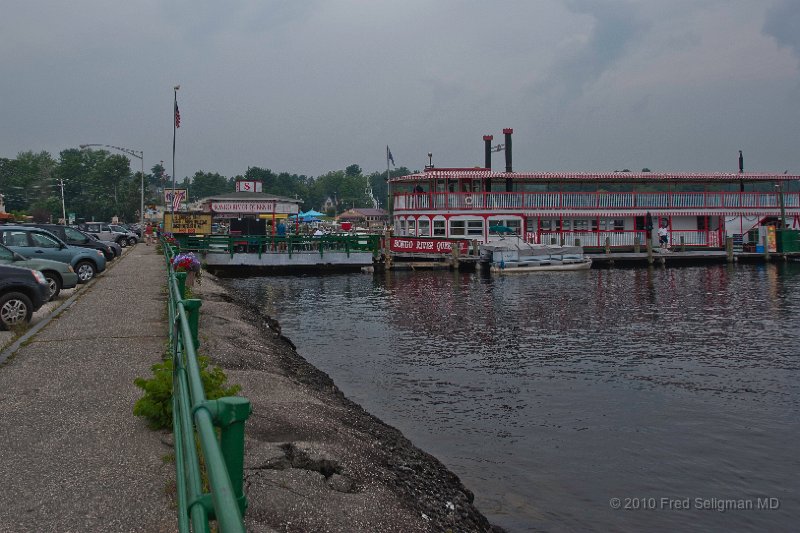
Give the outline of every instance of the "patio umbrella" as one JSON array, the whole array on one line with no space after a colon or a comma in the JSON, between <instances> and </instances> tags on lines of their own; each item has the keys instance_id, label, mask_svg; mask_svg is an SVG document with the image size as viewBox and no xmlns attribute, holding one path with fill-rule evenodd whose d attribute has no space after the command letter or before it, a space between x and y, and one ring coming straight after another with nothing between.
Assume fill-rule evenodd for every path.
<instances>
[{"instance_id":1,"label":"patio umbrella","mask_svg":"<svg viewBox=\"0 0 800 533\"><path fill-rule=\"evenodd\" d=\"M490 232L499 233L503 233L507 234L514 233L513 229L507 226L501 225L496 225L488 227Z\"/></svg>"},{"instance_id":2,"label":"patio umbrella","mask_svg":"<svg viewBox=\"0 0 800 533\"><path fill-rule=\"evenodd\" d=\"M304 213L301 213L300 217L317 217L322 216L325 214L312 209Z\"/></svg>"}]
</instances>

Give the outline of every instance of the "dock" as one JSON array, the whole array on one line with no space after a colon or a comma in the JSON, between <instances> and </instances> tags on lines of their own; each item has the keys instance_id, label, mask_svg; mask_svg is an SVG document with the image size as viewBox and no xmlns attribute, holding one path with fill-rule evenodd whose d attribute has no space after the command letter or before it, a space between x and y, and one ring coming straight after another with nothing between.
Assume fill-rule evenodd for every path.
<instances>
[{"instance_id":1,"label":"dock","mask_svg":"<svg viewBox=\"0 0 800 533\"><path fill-rule=\"evenodd\" d=\"M593 260L593 266L607 266L622 265L631 266L638 265L659 264L663 265L670 264L705 263L712 262L724 263L739 262L762 262L796 260L800 260L800 253L779 253L731 252L723 250L664 251L660 250L653 250L649 253L645 251L636 252L588 253L584 254Z\"/></svg>"}]
</instances>

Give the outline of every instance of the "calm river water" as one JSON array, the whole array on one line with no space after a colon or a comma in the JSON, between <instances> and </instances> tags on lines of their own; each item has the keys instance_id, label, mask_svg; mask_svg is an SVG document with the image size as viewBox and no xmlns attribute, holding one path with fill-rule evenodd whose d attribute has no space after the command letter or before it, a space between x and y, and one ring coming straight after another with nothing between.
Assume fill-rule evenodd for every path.
<instances>
[{"instance_id":1,"label":"calm river water","mask_svg":"<svg viewBox=\"0 0 800 533\"><path fill-rule=\"evenodd\" d=\"M476 495L476 504L492 522L512 531L667 531L794 530L800 513L800 333L800 263L783 264L604 270L491 277L474 274L435 272L231 279L233 289L261 302L265 311L277 319L303 356L332 377L345 394L447 464Z\"/></svg>"}]
</instances>

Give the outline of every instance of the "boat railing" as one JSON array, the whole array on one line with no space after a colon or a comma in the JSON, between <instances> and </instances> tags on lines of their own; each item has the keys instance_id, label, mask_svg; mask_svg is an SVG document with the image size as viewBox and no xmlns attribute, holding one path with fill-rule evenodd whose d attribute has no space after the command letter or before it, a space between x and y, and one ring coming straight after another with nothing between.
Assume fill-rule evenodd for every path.
<instances>
[{"instance_id":1,"label":"boat railing","mask_svg":"<svg viewBox=\"0 0 800 533\"><path fill-rule=\"evenodd\" d=\"M487 209L498 210L526 208L531 209L617 209L664 209L773 208L779 207L781 194L774 192L424 192L418 193L397 194L394 198L395 211L416 210L458 210ZM791 192L782 194L784 207L793 208L800 206L800 192Z\"/></svg>"},{"instance_id":2,"label":"boat railing","mask_svg":"<svg viewBox=\"0 0 800 533\"><path fill-rule=\"evenodd\" d=\"M646 247L647 235L646 230L580 231L559 230L547 231L543 230L538 232L530 232L526 234L528 241L539 244L560 244L587 247L605 247L607 239L610 248L633 247L638 243L641 247ZM688 247L720 247L722 242L721 230L674 230L669 232L670 246L675 247L682 245ZM657 246L657 233L653 231L650 237L654 246Z\"/></svg>"},{"instance_id":3,"label":"boat railing","mask_svg":"<svg viewBox=\"0 0 800 533\"><path fill-rule=\"evenodd\" d=\"M230 234L220 235L189 235L175 234L174 238L182 250L204 253L222 253L232 255L236 253L271 254L288 254L313 253L322 255L332 252L370 252L375 254L380 252L382 235L376 234L327 234L319 236L309 235L234 235Z\"/></svg>"}]
</instances>

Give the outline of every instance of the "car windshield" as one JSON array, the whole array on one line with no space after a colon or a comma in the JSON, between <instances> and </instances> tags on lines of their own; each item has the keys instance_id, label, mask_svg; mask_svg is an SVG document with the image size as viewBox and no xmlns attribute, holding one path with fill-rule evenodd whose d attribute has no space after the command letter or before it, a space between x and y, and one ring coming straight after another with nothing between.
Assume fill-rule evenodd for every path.
<instances>
[{"instance_id":1,"label":"car windshield","mask_svg":"<svg viewBox=\"0 0 800 533\"><path fill-rule=\"evenodd\" d=\"M65 235L70 239L79 242L84 242L84 243L89 241L89 239L86 234L85 234L80 231L73 228L65 227L64 230Z\"/></svg>"}]
</instances>

